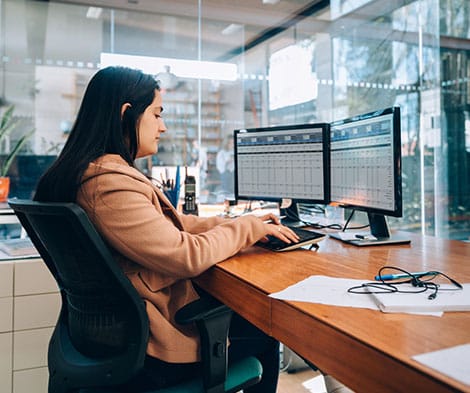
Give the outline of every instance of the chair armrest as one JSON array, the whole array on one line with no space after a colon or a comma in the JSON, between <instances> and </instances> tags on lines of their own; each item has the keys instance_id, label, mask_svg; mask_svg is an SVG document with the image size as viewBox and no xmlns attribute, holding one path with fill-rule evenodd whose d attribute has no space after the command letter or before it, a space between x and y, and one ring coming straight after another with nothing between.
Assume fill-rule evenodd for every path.
<instances>
[{"instance_id":1,"label":"chair armrest","mask_svg":"<svg viewBox=\"0 0 470 393\"><path fill-rule=\"evenodd\" d=\"M228 354L227 350L228 336L228 332L232 315L232 311L226 306L207 294L203 294L201 298L185 306L178 311L175 316L176 322L180 324L184 324L195 323L199 330L201 341L201 353L203 372L203 381L205 389L209 393L213 393L224 392L224 384L227 372Z\"/></svg>"},{"instance_id":2,"label":"chair armrest","mask_svg":"<svg viewBox=\"0 0 470 393\"><path fill-rule=\"evenodd\" d=\"M207 294L203 294L199 299L190 303L178 310L175 317L178 324L188 324L198 322L196 321L213 318L227 313L231 314L232 313L231 309L213 297Z\"/></svg>"}]
</instances>

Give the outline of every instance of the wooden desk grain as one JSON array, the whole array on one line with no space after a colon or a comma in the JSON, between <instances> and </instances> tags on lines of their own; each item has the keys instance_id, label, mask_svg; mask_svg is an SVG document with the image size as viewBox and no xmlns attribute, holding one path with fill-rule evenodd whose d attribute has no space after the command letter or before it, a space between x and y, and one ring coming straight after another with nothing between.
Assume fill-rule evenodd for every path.
<instances>
[{"instance_id":1,"label":"wooden desk grain","mask_svg":"<svg viewBox=\"0 0 470 393\"><path fill-rule=\"evenodd\" d=\"M349 246L332 239L323 240L318 251L301 250L287 253L274 253L255 248L248 249L221 263L197 279L199 284L257 326L276 338L323 370L358 392L408 392L412 391L441 392L459 391L470 392L470 387L462 384L413 360L411 356L470 342L470 312L445 313L443 317L424 316L405 314L386 314L373 310L297 302L289 302L272 299L267 296L312 275L322 275L370 280L375 276L379 268L385 265L395 265L412 271L431 270L440 270L461 282L470 282L470 244L456 241L411 235L412 245L377 246L366 248Z\"/></svg>"}]
</instances>

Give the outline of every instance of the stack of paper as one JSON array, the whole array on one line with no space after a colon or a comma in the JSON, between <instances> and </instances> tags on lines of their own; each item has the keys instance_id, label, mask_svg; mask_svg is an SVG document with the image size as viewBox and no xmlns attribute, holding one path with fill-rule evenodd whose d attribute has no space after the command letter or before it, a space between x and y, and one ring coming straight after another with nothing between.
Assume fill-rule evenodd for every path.
<instances>
[{"instance_id":1,"label":"stack of paper","mask_svg":"<svg viewBox=\"0 0 470 393\"><path fill-rule=\"evenodd\" d=\"M38 255L37 251L29 238L17 238L13 239L0 240L0 251L2 251L6 254L14 257L21 256L25 256Z\"/></svg>"},{"instance_id":2,"label":"stack of paper","mask_svg":"<svg viewBox=\"0 0 470 393\"><path fill-rule=\"evenodd\" d=\"M432 289L419 293L391 293L375 294L369 293L357 294L348 292L348 288L360 286L371 281L343 278L337 278L317 275L309 277L279 292L269 295L277 299L291 301L299 301L349 307L369 308L386 312L400 312L441 316L444 311L470 311L470 283L463 284L463 289L459 290L455 286L444 284L440 285L436 298L431 300L427 298L433 291ZM400 284L400 290L417 290L409 284Z\"/></svg>"},{"instance_id":3,"label":"stack of paper","mask_svg":"<svg viewBox=\"0 0 470 393\"><path fill-rule=\"evenodd\" d=\"M377 305L382 312L429 312L462 311L470 311L470 284L463 284L463 289L461 290L450 284L440 284L437 296L433 299L429 299L428 296L433 293L433 289L431 288L424 292L418 293L404 293L400 292L377 294L378 293L371 294L375 299ZM407 284L400 284L398 287L400 291L416 291L416 288Z\"/></svg>"}]
</instances>

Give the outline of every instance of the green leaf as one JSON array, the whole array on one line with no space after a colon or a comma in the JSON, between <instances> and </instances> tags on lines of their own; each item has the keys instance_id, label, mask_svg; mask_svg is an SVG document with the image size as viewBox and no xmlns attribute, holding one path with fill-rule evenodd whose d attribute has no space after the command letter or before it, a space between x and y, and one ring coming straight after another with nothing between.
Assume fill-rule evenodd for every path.
<instances>
[{"instance_id":1,"label":"green leaf","mask_svg":"<svg viewBox=\"0 0 470 393\"><path fill-rule=\"evenodd\" d=\"M0 176L5 177L15 157L24 145L29 138L31 137L35 130L32 129L20 138L15 145L10 151L5 159L2 163L0 167ZM13 116L14 110L14 106L12 105L6 109L2 116L0 120L0 142L6 137L7 137L12 130L15 129L19 122Z\"/></svg>"},{"instance_id":2,"label":"green leaf","mask_svg":"<svg viewBox=\"0 0 470 393\"><path fill-rule=\"evenodd\" d=\"M0 176L3 177L7 175L8 170L12 163L15 157L23 146L32 135L33 134L35 130L33 129L21 137L13 148L10 152L7 157L3 162L0 169Z\"/></svg>"},{"instance_id":3,"label":"green leaf","mask_svg":"<svg viewBox=\"0 0 470 393\"><path fill-rule=\"evenodd\" d=\"M11 132L11 130L19 123L17 122L19 121L13 120L13 114L14 106L10 106L4 113L0 121L0 141Z\"/></svg>"},{"instance_id":4,"label":"green leaf","mask_svg":"<svg viewBox=\"0 0 470 393\"><path fill-rule=\"evenodd\" d=\"M13 115L14 107L15 106L9 106L4 113L0 122L0 130L3 132L4 129L11 120Z\"/></svg>"}]
</instances>

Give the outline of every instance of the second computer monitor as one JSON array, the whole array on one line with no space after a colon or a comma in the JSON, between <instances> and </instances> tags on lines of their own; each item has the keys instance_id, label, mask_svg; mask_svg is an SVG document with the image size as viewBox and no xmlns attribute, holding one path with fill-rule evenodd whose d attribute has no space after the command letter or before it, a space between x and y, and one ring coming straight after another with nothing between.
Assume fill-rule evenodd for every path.
<instances>
[{"instance_id":1,"label":"second computer monitor","mask_svg":"<svg viewBox=\"0 0 470 393\"><path fill-rule=\"evenodd\" d=\"M331 132L331 200L346 206L350 206L361 210L399 217L402 215L400 120L400 112L398 107L394 107L361 115L332 123Z\"/></svg>"},{"instance_id":2,"label":"second computer monitor","mask_svg":"<svg viewBox=\"0 0 470 393\"><path fill-rule=\"evenodd\" d=\"M329 198L328 169L328 154L329 125L325 123L320 123L245 129L234 131L235 159L235 199L278 201L282 199L291 199L297 202L328 203Z\"/></svg>"},{"instance_id":3,"label":"second computer monitor","mask_svg":"<svg viewBox=\"0 0 470 393\"><path fill-rule=\"evenodd\" d=\"M372 112L335 122L331 124L330 146L331 172L331 201L356 210L361 210L367 213L370 225L370 231L376 243L402 243L410 241L396 236L392 237L386 221L386 216L402 217L402 195L401 176L400 107L392 107L381 110ZM354 241L360 245L369 245L374 243Z\"/></svg>"}]
</instances>

